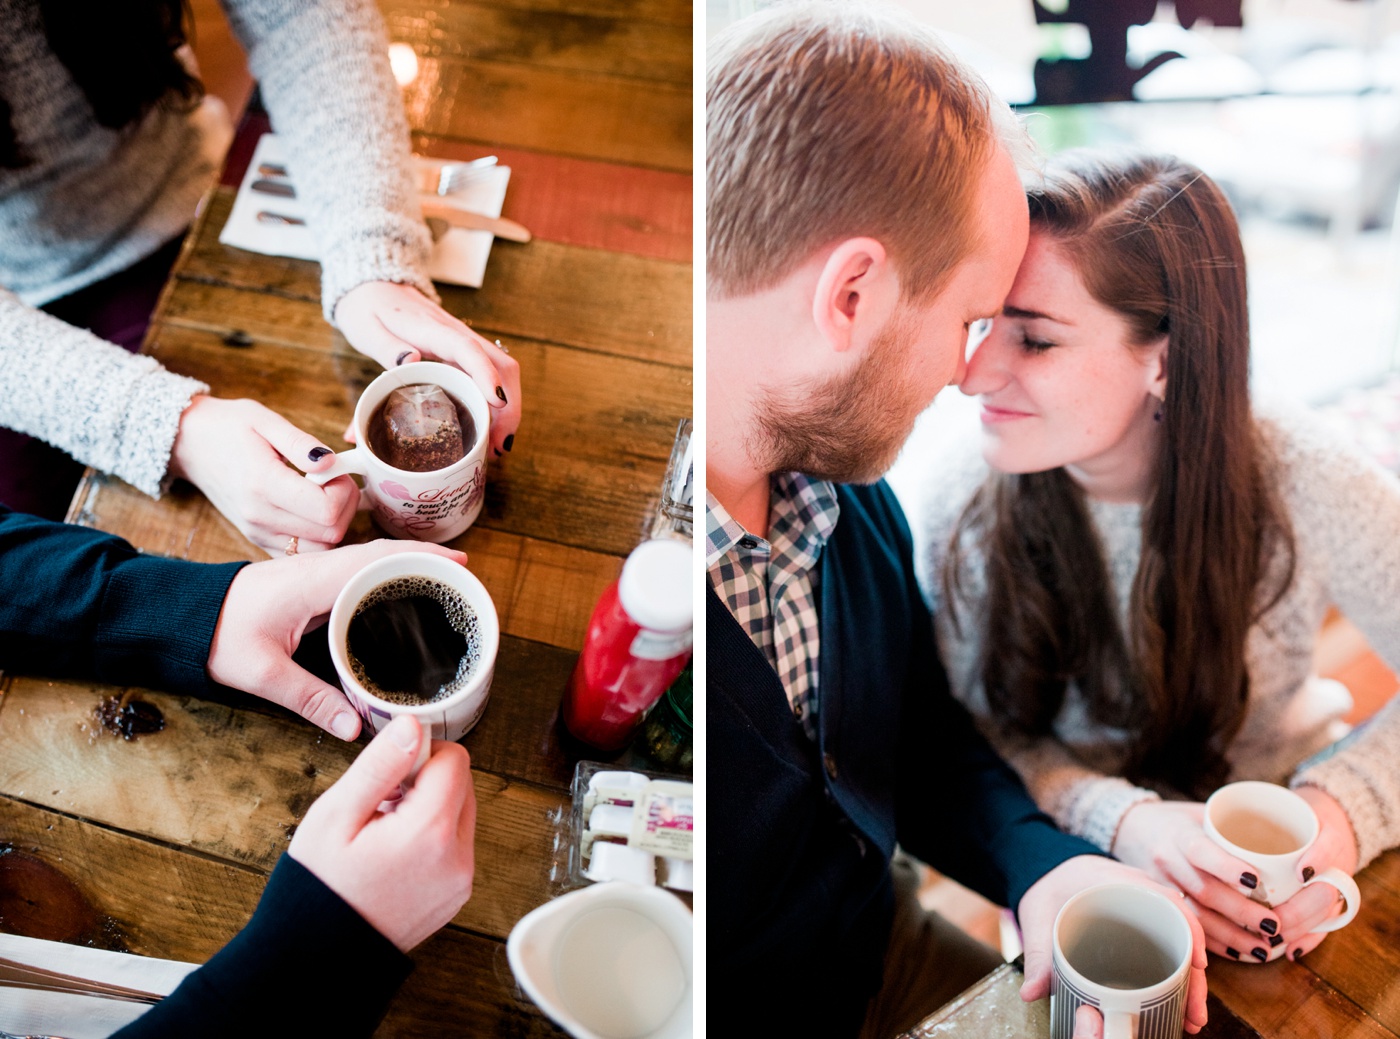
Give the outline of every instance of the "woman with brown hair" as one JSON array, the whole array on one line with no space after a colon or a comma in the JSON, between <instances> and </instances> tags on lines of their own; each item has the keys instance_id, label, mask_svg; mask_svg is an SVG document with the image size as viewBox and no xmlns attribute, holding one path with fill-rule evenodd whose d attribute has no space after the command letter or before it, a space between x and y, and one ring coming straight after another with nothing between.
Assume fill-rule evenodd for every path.
<instances>
[{"instance_id":1,"label":"woman with brown hair","mask_svg":"<svg viewBox=\"0 0 1400 1039\"><path fill-rule=\"evenodd\" d=\"M930 477L922 570L953 691L972 711L1058 824L1184 891L1201 916L1212 952L1238 959L1298 958L1322 939L1308 932L1337 910L1335 889L1318 883L1273 910L1248 899L1259 878L1204 837L1201 801L1219 785L1239 778L1291 783L1316 811L1323 830L1300 869L1354 871L1400 838L1400 707L1393 705L1326 759L1307 761L1345 734L1346 691L1311 674L1312 646L1326 609L1334 603L1361 627L1384 657L1400 663L1400 484L1299 414L1251 411L1244 256L1234 215L1219 188L1197 169L1176 160L1077 152L1052 158L1042 183L1031 189L1029 246L1002 312L970 359L962 390L982 398L980 459L952 457Z\"/></svg>"}]
</instances>

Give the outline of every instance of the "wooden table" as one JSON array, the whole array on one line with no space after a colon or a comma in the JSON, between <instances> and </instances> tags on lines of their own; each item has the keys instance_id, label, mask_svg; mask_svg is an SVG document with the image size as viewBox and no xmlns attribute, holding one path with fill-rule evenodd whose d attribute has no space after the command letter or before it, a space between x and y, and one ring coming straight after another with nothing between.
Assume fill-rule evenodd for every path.
<instances>
[{"instance_id":1,"label":"wooden table","mask_svg":"<svg viewBox=\"0 0 1400 1039\"><path fill-rule=\"evenodd\" d=\"M1298 963L1283 960L1261 965L1228 962L1212 956L1207 975L1210 989L1209 1022L1201 1039L1392 1039L1400 1035L1400 851L1390 851L1357 876L1363 903L1357 918L1346 928L1327 937L1319 947ZM1034 1039L1049 1036L1048 1000L1027 1008L1015 997L1021 978L1011 967L1002 967L905 1035L909 1039Z\"/></svg>"},{"instance_id":2,"label":"wooden table","mask_svg":"<svg viewBox=\"0 0 1400 1039\"><path fill-rule=\"evenodd\" d=\"M476 526L456 542L497 603L503 635L490 706L465 742L473 757L479 806L475 895L449 926L417 951L417 968L390 1010L380 1035L541 1035L556 1031L516 988L502 942L520 916L563 890L565 864L554 842L577 756L561 745L556 710L593 604L650 525L678 419L691 415L691 6L683 0L512 0L491 6L460 0L382 0L392 39L415 47L421 75L404 93L418 151L452 159L494 153L514 169L504 212L536 235L531 245L495 244L482 290L443 287L444 305L483 334L505 341L521 364L526 413L512 453L491 464L485 509ZM136 694L165 713L165 731L130 742L95 734L94 708L121 689L11 675L0 682L0 840L57 868L97 908L98 924L70 937L155 956L203 962L241 928L305 809L342 773L357 752L289 713L245 696L217 703L143 690ZM338 443L359 393L377 371L321 318L317 265L227 249L216 241L234 192L225 184L211 195L170 281L145 349L169 368L205 380L219 396L256 398L330 445ZM119 534L147 552L205 562L263 557L197 493L183 486L156 503L115 479L88 473L68 519ZM362 515L348 540L376 536Z\"/></svg>"}]
</instances>

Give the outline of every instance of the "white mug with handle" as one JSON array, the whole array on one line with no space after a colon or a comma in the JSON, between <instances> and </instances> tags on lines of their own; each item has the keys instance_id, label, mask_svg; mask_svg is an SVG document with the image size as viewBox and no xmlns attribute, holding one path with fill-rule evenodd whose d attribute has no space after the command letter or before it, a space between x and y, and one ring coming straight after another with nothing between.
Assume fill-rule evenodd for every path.
<instances>
[{"instance_id":1,"label":"white mug with handle","mask_svg":"<svg viewBox=\"0 0 1400 1039\"><path fill-rule=\"evenodd\" d=\"M1337 930L1351 922L1360 908L1360 892L1352 877L1336 867L1323 870L1305 882L1299 876L1300 863L1319 835L1320 823L1308 802L1288 788L1265 782L1239 781L1217 789L1206 802L1204 829L1209 838L1230 854L1252 866L1260 881L1250 897L1273 908L1288 900L1305 886L1322 883L1336 888L1347 904L1344 912L1323 922L1310 933L1318 934Z\"/></svg>"},{"instance_id":2,"label":"white mug with handle","mask_svg":"<svg viewBox=\"0 0 1400 1039\"><path fill-rule=\"evenodd\" d=\"M306 476L319 486L345 474L357 474L364 479L363 498L381 527L394 537L443 543L463 533L478 518L484 499L491 409L471 378L453 365L421 361L386 370L367 387L357 403L352 421L359 446L337 454L330 469ZM371 451L369 433L370 418L394 389L419 384L437 385L469 411L474 427L474 440L461 459L439 470L415 472L393 467Z\"/></svg>"},{"instance_id":3,"label":"white mug with handle","mask_svg":"<svg viewBox=\"0 0 1400 1039\"><path fill-rule=\"evenodd\" d=\"M1051 1039L1073 1039L1076 1011L1085 1004L1096 1007L1104 1019L1104 1039L1135 1039L1139 1037L1174 1039L1183 1032L1193 946L1190 925L1181 906L1163 893L1135 884L1113 883L1091 887L1070 898L1060 910L1053 927L1051 1010Z\"/></svg>"}]
</instances>

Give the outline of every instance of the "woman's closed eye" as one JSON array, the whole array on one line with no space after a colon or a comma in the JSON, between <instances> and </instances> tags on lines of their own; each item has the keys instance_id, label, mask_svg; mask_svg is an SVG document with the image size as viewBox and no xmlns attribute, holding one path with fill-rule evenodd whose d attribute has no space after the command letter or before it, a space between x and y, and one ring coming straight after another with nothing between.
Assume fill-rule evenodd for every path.
<instances>
[{"instance_id":1,"label":"woman's closed eye","mask_svg":"<svg viewBox=\"0 0 1400 1039\"><path fill-rule=\"evenodd\" d=\"M1053 341L1033 337L1027 332L1022 329L1021 338L1021 342L1022 348L1025 352L1035 354L1043 353L1056 345Z\"/></svg>"}]
</instances>

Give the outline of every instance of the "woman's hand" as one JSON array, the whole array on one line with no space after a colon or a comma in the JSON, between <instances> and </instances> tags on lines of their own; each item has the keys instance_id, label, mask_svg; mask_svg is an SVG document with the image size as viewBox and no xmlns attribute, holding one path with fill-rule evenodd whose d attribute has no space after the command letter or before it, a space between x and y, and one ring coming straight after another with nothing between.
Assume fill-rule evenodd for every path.
<instances>
[{"instance_id":1,"label":"woman's hand","mask_svg":"<svg viewBox=\"0 0 1400 1039\"><path fill-rule=\"evenodd\" d=\"M496 456L510 450L522 416L519 364L501 348L481 336L411 286L387 282L366 282L346 293L335 307L335 322L352 346L387 368L423 359L455 364L474 380L492 410L491 445Z\"/></svg>"},{"instance_id":2,"label":"woman's hand","mask_svg":"<svg viewBox=\"0 0 1400 1039\"><path fill-rule=\"evenodd\" d=\"M1259 880L1252 866L1230 855L1208 838L1203 829L1204 805L1196 802L1150 801L1133 806L1122 820L1111 851L1117 857L1144 870L1150 876L1183 892L1201 921L1211 953L1246 962L1265 962L1283 956L1291 936L1284 930L1279 913L1251 899L1248 893L1256 888Z\"/></svg>"},{"instance_id":3,"label":"woman's hand","mask_svg":"<svg viewBox=\"0 0 1400 1039\"><path fill-rule=\"evenodd\" d=\"M1294 791L1308 802L1319 819L1320 827L1319 835L1299 865L1298 881L1302 882L1330 868L1337 868L1349 875L1355 874L1359 856L1357 842L1349 819L1339 803L1319 788L1304 785ZM1317 926L1341 911L1344 903L1335 887L1321 882L1307 887L1277 907L1282 934L1286 936L1286 955L1295 960L1313 950L1327 935L1309 933Z\"/></svg>"},{"instance_id":4,"label":"woman's hand","mask_svg":"<svg viewBox=\"0 0 1400 1039\"><path fill-rule=\"evenodd\" d=\"M168 472L192 482L245 536L271 554L281 554L294 536L301 552L323 551L339 543L355 514L360 492L348 476L319 487L287 467L284 460L306 473L327 469L334 461L331 450L272 411L252 400L229 400L197 394L182 414Z\"/></svg>"}]
</instances>

